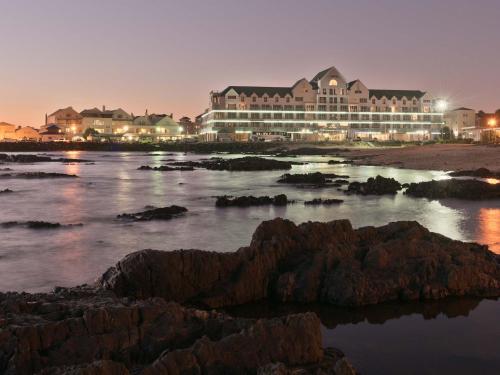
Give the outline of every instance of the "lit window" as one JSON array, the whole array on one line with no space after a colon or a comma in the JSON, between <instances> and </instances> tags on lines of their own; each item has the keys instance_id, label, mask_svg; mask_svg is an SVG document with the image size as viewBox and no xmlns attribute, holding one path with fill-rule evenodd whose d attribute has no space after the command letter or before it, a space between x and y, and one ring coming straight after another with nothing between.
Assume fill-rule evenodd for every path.
<instances>
[{"instance_id":1,"label":"lit window","mask_svg":"<svg viewBox=\"0 0 500 375\"><path fill-rule=\"evenodd\" d=\"M338 84L337 80L333 79L331 79L329 83L330 86L337 86Z\"/></svg>"}]
</instances>

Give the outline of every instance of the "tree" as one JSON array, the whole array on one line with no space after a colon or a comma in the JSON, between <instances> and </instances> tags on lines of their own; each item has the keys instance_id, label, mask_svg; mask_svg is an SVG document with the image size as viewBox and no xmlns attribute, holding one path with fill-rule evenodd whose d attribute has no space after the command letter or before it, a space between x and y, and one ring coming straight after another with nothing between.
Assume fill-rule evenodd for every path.
<instances>
[{"instance_id":1,"label":"tree","mask_svg":"<svg viewBox=\"0 0 500 375\"><path fill-rule=\"evenodd\" d=\"M449 127L447 126L446 126L442 128L442 139L444 140L448 140L452 139L452 133Z\"/></svg>"},{"instance_id":2,"label":"tree","mask_svg":"<svg viewBox=\"0 0 500 375\"><path fill-rule=\"evenodd\" d=\"M498 121L500 118L500 109L497 109L495 113L495 117L497 118Z\"/></svg>"},{"instance_id":3,"label":"tree","mask_svg":"<svg viewBox=\"0 0 500 375\"><path fill-rule=\"evenodd\" d=\"M90 128L90 127L86 129L85 130L82 136L85 140L87 140L89 136L94 136L98 134L99 134L98 131L93 128Z\"/></svg>"}]
</instances>

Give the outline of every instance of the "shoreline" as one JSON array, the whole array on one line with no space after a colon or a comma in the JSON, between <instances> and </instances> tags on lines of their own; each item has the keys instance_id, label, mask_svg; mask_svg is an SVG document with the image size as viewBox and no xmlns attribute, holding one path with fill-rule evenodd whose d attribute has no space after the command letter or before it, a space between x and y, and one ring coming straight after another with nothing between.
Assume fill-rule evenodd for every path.
<instances>
[{"instance_id":1,"label":"shoreline","mask_svg":"<svg viewBox=\"0 0 500 375\"><path fill-rule=\"evenodd\" d=\"M399 148L355 149L345 152L339 152L342 156L353 161L353 165L381 166L419 170L457 171L464 170L474 170L480 168L486 168L495 172L500 172L499 162L500 158L500 147L496 146L473 145L459 144L433 144L435 145L415 146L411 146Z\"/></svg>"}]
</instances>

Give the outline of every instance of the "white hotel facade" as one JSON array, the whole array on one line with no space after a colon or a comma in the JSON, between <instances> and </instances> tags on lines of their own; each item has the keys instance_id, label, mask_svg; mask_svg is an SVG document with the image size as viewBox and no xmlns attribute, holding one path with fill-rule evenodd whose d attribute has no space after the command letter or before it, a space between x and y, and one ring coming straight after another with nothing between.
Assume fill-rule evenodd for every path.
<instances>
[{"instance_id":1,"label":"white hotel facade","mask_svg":"<svg viewBox=\"0 0 500 375\"><path fill-rule=\"evenodd\" d=\"M203 132L208 134L223 133L247 134L259 137L276 135L293 138L301 138L312 135L328 139L352 139L357 138L387 140L423 140L432 138L440 133L443 122L444 101L434 98L428 93L417 90L389 90L369 89L359 80L347 81L334 66L318 73L312 80L301 79L290 87L229 86L221 92L210 92L210 107L202 116Z\"/></svg>"}]
</instances>

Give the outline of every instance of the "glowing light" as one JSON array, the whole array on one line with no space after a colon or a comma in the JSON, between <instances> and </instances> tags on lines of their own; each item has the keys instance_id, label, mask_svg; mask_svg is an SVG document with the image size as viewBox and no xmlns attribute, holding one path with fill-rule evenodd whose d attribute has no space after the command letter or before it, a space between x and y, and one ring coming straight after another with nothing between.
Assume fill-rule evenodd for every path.
<instances>
[{"instance_id":1,"label":"glowing light","mask_svg":"<svg viewBox=\"0 0 500 375\"><path fill-rule=\"evenodd\" d=\"M184 130L184 129L181 125L178 130L180 131L178 132L183 132Z\"/></svg>"},{"instance_id":2,"label":"glowing light","mask_svg":"<svg viewBox=\"0 0 500 375\"><path fill-rule=\"evenodd\" d=\"M490 118L488 121L488 126L489 126L493 127L497 125L497 122L495 118Z\"/></svg>"},{"instance_id":3,"label":"glowing light","mask_svg":"<svg viewBox=\"0 0 500 375\"><path fill-rule=\"evenodd\" d=\"M436 104L436 109L441 112L443 112L447 110L448 106L448 104L446 100L440 99L442 100L438 100Z\"/></svg>"},{"instance_id":4,"label":"glowing light","mask_svg":"<svg viewBox=\"0 0 500 375\"><path fill-rule=\"evenodd\" d=\"M123 128L123 132L127 132L129 128L127 127L129 126L124 126Z\"/></svg>"}]
</instances>

